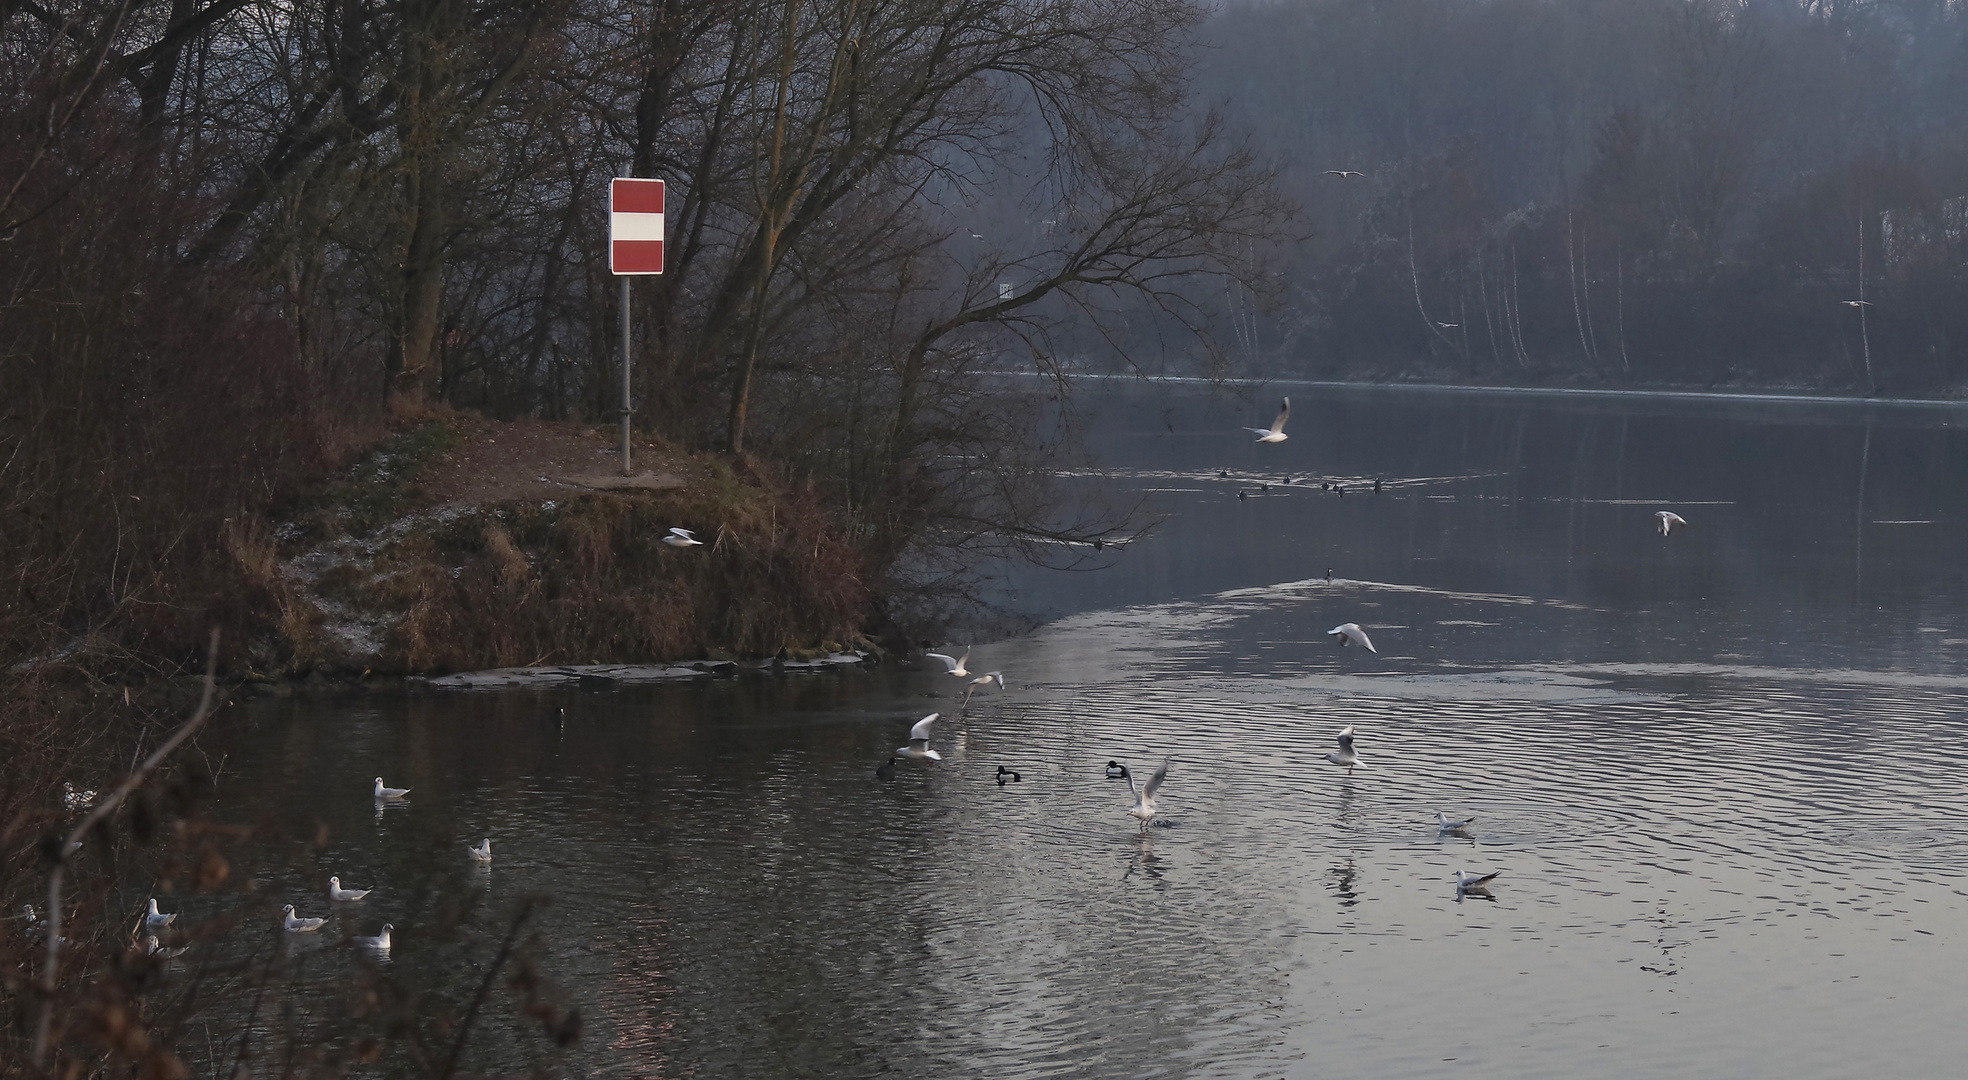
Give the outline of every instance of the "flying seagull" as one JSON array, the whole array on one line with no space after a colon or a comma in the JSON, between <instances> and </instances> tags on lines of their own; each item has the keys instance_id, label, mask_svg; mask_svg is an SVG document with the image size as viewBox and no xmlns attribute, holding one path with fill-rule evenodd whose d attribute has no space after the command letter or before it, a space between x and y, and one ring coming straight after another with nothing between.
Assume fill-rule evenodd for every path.
<instances>
[{"instance_id":1,"label":"flying seagull","mask_svg":"<svg viewBox=\"0 0 1968 1080\"><path fill-rule=\"evenodd\" d=\"M1001 690L1005 687L1002 673L993 671L971 680L970 687L966 693L963 702L965 706L978 688L995 682Z\"/></svg>"},{"instance_id":2,"label":"flying seagull","mask_svg":"<svg viewBox=\"0 0 1968 1080\"><path fill-rule=\"evenodd\" d=\"M1349 776L1354 768L1361 763L1353 748L1354 734L1352 726L1347 726L1335 737L1339 750L1323 755L1324 760L1336 765L1346 766Z\"/></svg>"},{"instance_id":3,"label":"flying seagull","mask_svg":"<svg viewBox=\"0 0 1968 1080\"><path fill-rule=\"evenodd\" d=\"M1451 820L1445 813L1438 811L1438 824L1441 832L1459 832L1464 830L1476 820L1474 816L1460 820Z\"/></svg>"},{"instance_id":4,"label":"flying seagull","mask_svg":"<svg viewBox=\"0 0 1968 1080\"><path fill-rule=\"evenodd\" d=\"M393 788L385 786L382 778L379 776L374 779L374 799L378 802L403 800L411 789L405 788Z\"/></svg>"},{"instance_id":5,"label":"flying seagull","mask_svg":"<svg viewBox=\"0 0 1968 1080\"><path fill-rule=\"evenodd\" d=\"M953 658L945 654L935 653L924 653L925 658L941 661L946 667L947 674L960 677L969 677L970 673L966 666L970 653L968 647L961 658Z\"/></svg>"},{"instance_id":6,"label":"flying seagull","mask_svg":"<svg viewBox=\"0 0 1968 1080\"><path fill-rule=\"evenodd\" d=\"M1838 303L1856 308L1867 306L1873 306L1871 302L1860 300L1843 300Z\"/></svg>"},{"instance_id":7,"label":"flying seagull","mask_svg":"<svg viewBox=\"0 0 1968 1080\"><path fill-rule=\"evenodd\" d=\"M333 876L329 879L328 898L334 902L360 902L373 890L367 889L347 889L342 887L338 876Z\"/></svg>"},{"instance_id":8,"label":"flying seagull","mask_svg":"<svg viewBox=\"0 0 1968 1080\"><path fill-rule=\"evenodd\" d=\"M662 542L674 547L685 548L692 546L702 546L704 542L695 538L692 530L674 527L670 529L669 534L662 537Z\"/></svg>"},{"instance_id":9,"label":"flying seagull","mask_svg":"<svg viewBox=\"0 0 1968 1080\"><path fill-rule=\"evenodd\" d=\"M467 845L467 852L481 865L489 865L493 859L489 837L482 839L481 844L476 846Z\"/></svg>"},{"instance_id":10,"label":"flying seagull","mask_svg":"<svg viewBox=\"0 0 1968 1080\"><path fill-rule=\"evenodd\" d=\"M1337 176L1343 179L1354 177L1363 177L1367 175L1360 171L1350 170L1328 169L1330 170L1324 170L1323 175L1332 175Z\"/></svg>"},{"instance_id":11,"label":"flying seagull","mask_svg":"<svg viewBox=\"0 0 1968 1080\"><path fill-rule=\"evenodd\" d=\"M924 761L941 760L941 755L934 750L928 748L930 726L939 718L940 713L932 713L917 722L911 727L909 744L894 751L895 755L913 760Z\"/></svg>"},{"instance_id":12,"label":"flying seagull","mask_svg":"<svg viewBox=\"0 0 1968 1080\"><path fill-rule=\"evenodd\" d=\"M1289 398L1285 397L1282 402L1280 411L1269 429L1244 428L1257 436L1257 442L1272 443L1285 441L1289 437L1282 431L1288 418L1290 409Z\"/></svg>"},{"instance_id":13,"label":"flying seagull","mask_svg":"<svg viewBox=\"0 0 1968 1080\"><path fill-rule=\"evenodd\" d=\"M1459 323L1450 323L1437 321L1435 324L1438 328L1445 329L1452 329L1461 327Z\"/></svg>"},{"instance_id":14,"label":"flying seagull","mask_svg":"<svg viewBox=\"0 0 1968 1080\"><path fill-rule=\"evenodd\" d=\"M1131 816L1138 818L1144 831L1156 812L1155 794L1167 778L1169 762L1166 758L1150 779L1137 790L1132 774L1127 776L1131 792L1136 793L1136 803L1126 812Z\"/></svg>"},{"instance_id":15,"label":"flying seagull","mask_svg":"<svg viewBox=\"0 0 1968 1080\"><path fill-rule=\"evenodd\" d=\"M297 916L294 905L288 904L283 907L283 923L284 929L290 932L300 933L315 932L326 922L326 918L303 918Z\"/></svg>"},{"instance_id":16,"label":"flying seagull","mask_svg":"<svg viewBox=\"0 0 1968 1080\"><path fill-rule=\"evenodd\" d=\"M1673 527L1678 526L1684 528L1688 527L1688 522L1677 514L1673 512L1664 510L1655 513L1660 533L1663 537L1669 536Z\"/></svg>"},{"instance_id":17,"label":"flying seagull","mask_svg":"<svg viewBox=\"0 0 1968 1080\"><path fill-rule=\"evenodd\" d=\"M1338 625L1325 633L1337 640L1342 648L1350 642L1356 644L1377 655L1377 650L1361 627L1357 623L1348 622Z\"/></svg>"}]
</instances>

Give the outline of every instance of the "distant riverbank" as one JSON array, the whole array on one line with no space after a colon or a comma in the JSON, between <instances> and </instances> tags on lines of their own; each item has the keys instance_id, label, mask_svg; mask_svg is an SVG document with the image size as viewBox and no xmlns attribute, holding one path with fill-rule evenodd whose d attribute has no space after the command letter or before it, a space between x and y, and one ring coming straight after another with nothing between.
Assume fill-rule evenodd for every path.
<instances>
[{"instance_id":1,"label":"distant riverbank","mask_svg":"<svg viewBox=\"0 0 1968 1080\"><path fill-rule=\"evenodd\" d=\"M1968 411L1968 398L1863 396L1807 393L1783 387L1696 389L1684 387L1637 388L1530 386L1425 382L1324 380L1288 377L1237 377L1218 379L1192 376L1077 373L1067 376L1071 381L1118 382L1178 385L1214 385L1255 389L1269 387L1288 389L1486 394L1504 396L1571 397L1586 399L1625 400L1645 399L1702 402L1741 402L1845 407L1926 408ZM1007 379L1049 380L1053 377L1041 373L1004 371L988 373Z\"/></svg>"}]
</instances>

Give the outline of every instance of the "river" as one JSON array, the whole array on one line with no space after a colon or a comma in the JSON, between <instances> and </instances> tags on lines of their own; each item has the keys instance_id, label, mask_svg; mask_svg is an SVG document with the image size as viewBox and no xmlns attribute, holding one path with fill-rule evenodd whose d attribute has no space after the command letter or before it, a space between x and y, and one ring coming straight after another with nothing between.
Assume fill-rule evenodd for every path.
<instances>
[{"instance_id":1,"label":"river","mask_svg":"<svg viewBox=\"0 0 1968 1080\"><path fill-rule=\"evenodd\" d=\"M437 1017L469 1000L525 898L550 897L525 926L550 1001L580 1008L586 1028L562 1072L615 1077L1830 1077L1951 1074L1968 1045L1955 1013L1968 978L1952 952L1968 940L1968 409L1270 387L1239 396L1186 385L1127 385L1083 393L1081 423L1109 484L1147 496L1156 526L1123 548L1061 550L1077 569L1001 568L995 599L1044 625L1013 640L977 642L970 667L1006 675L961 708L959 680L918 666L585 692L410 692L263 702L225 716L204 749L224 764L218 812L286 838L259 871L269 893L319 916L326 875L380 891L290 951L284 995L333 1031L354 1030L345 993L377 970L336 938L395 924L388 976ZM545 1051L501 982L464 1060L472 1070L523 1070ZM874 776L914 720L934 710L940 763ZM1127 817L1128 783L1102 775L1111 758L1144 775L1169 760L1153 827ZM1282 392L1294 396L1288 442L1257 446L1239 425L1267 426ZM1379 655L1337 645L1323 632L1347 620L1367 628ZM1363 765L1350 773L1322 760L1349 724ZM375 774L413 790L402 807L374 808L368 790ZM1503 871L1488 894L1457 894L1455 870ZM463 848L488 835L496 858L480 871ZM1476 818L1465 834L1439 832L1436 812ZM1656 509L1690 522L1663 538Z\"/></svg>"}]
</instances>

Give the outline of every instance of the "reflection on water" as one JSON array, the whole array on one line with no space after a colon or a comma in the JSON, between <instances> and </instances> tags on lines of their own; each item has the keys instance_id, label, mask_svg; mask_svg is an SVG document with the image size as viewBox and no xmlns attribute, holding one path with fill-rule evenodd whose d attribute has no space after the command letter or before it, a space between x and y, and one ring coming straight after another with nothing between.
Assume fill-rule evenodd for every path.
<instances>
[{"instance_id":1,"label":"reflection on water","mask_svg":"<svg viewBox=\"0 0 1968 1080\"><path fill-rule=\"evenodd\" d=\"M595 693L433 694L272 703L220 733L234 803L328 830L319 872L380 887L344 933L395 923L394 971L469 992L483 957L428 932L447 883L483 891L472 925L494 936L526 895L547 894L544 965L582 1005L588 1028L573 1065L596 1076L1744 1076L1947 1075L1966 1046L1952 1015L1968 921L1965 529L1968 458L1960 429L1896 415L1861 429L1812 417L1379 398L1304 403L1284 462L1263 461L1196 418L1241 418L1236 402L1184 401L1168 437L1153 393L1097 417L1096 441L1165 492L1171 517L1100 575L1014 575L1019 593L1064 617L1031 636L976 649L1011 686L960 709L961 680L914 668ZM1260 462L1330 478L1471 477L1355 493L1235 498ZM1146 767L1172 757L1154 828L1140 829L1107 760ZM929 710L942 763L873 771ZM356 963L347 951L301 942L312 978L338 980ZM1382 654L1337 648L1322 632L1341 620L1365 625ZM1322 759L1349 724L1364 764L1350 776ZM414 792L378 815L367 788L378 770ZM1680 506L1694 526L1664 542L1650 524L1656 506ZM515 1068L524 1050L494 1039L467 1068ZM1503 869L1490 894L1457 894L1455 872ZM490 835L496 862L472 867L463 847ZM320 889L299 875L275 885L296 898ZM1462 833L1441 831L1436 813L1477 819Z\"/></svg>"}]
</instances>

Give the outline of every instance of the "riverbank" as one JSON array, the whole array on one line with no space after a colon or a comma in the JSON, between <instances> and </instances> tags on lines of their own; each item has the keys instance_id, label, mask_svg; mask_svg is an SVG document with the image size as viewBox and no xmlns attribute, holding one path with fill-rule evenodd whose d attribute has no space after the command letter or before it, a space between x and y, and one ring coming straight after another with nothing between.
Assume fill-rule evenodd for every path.
<instances>
[{"instance_id":1,"label":"riverbank","mask_svg":"<svg viewBox=\"0 0 1968 1080\"><path fill-rule=\"evenodd\" d=\"M231 552L262 601L259 624L249 632L235 676L252 681L421 674L548 665L640 664L769 656L812 659L857 645L875 604L864 561L814 498L715 456L691 454L645 437L633 449L633 475L623 476L612 431L586 425L531 420L500 422L455 413L427 419L398 431L268 529L239 531ZM678 544L674 529L686 529L698 542Z\"/></svg>"},{"instance_id":2,"label":"riverbank","mask_svg":"<svg viewBox=\"0 0 1968 1080\"><path fill-rule=\"evenodd\" d=\"M1778 385L1698 388L1674 385L1647 387L1494 384L1417 380L1343 380L1298 378L1284 375L1214 379L1196 376L1146 376L1134 374L1075 373L1069 377L1075 381L1144 383L1174 385L1216 385L1256 389L1271 387L1290 389L1484 394L1488 395L1620 400L1653 400L1720 403L1739 402L1845 407L1968 409L1968 387L1957 388L1948 394L1925 397L1899 397L1805 392L1804 388ZM992 372L1001 378L1053 380L1050 374L1024 372Z\"/></svg>"}]
</instances>

